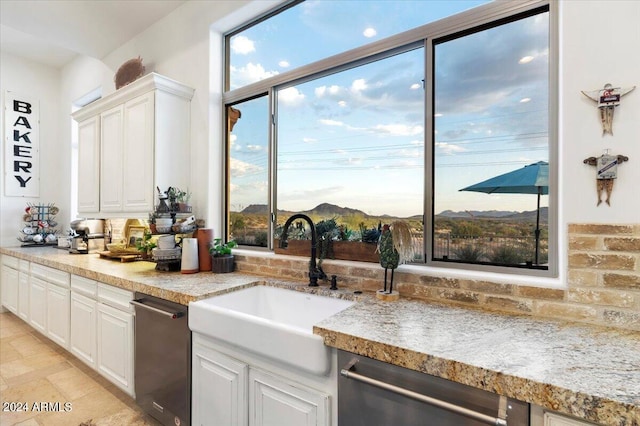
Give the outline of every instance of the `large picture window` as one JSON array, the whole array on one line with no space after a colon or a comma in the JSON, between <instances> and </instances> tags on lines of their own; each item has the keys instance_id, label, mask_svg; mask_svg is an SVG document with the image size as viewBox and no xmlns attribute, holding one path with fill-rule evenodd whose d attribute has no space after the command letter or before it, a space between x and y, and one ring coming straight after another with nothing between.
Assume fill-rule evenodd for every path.
<instances>
[{"instance_id":1,"label":"large picture window","mask_svg":"<svg viewBox=\"0 0 640 426\"><path fill-rule=\"evenodd\" d=\"M273 248L283 223L294 213L305 213L318 223L339 225L333 238L357 241L385 223L400 219L409 225L415 248L414 264L544 275L556 275L555 149L556 127L550 100L555 96L553 11L549 2L421 1L346 1L337 2L315 1L292 2L227 35L225 108L241 116L227 134L227 234L243 245ZM506 179L508 188L483 188L493 177ZM515 185L507 180L520 178L527 174L527 184ZM350 25L339 25L339 20L348 16ZM340 12L329 12L340 4Z\"/></svg>"}]
</instances>

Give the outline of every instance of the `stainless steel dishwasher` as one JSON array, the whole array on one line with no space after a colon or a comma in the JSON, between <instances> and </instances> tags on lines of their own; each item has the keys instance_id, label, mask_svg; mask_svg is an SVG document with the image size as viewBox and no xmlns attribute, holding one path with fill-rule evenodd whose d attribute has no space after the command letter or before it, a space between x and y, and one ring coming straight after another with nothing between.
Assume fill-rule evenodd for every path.
<instances>
[{"instance_id":1,"label":"stainless steel dishwasher","mask_svg":"<svg viewBox=\"0 0 640 426\"><path fill-rule=\"evenodd\" d=\"M144 294L136 293L135 298L131 303L135 306L135 391L137 404L153 417L166 426L179 426L190 425L191 411L191 332L188 327L188 307Z\"/></svg>"},{"instance_id":2,"label":"stainless steel dishwasher","mask_svg":"<svg viewBox=\"0 0 640 426\"><path fill-rule=\"evenodd\" d=\"M343 351L338 351L338 365L341 369L338 381L338 421L340 425L357 426L387 426L391 425L414 426L477 426L490 424L500 426L529 426L529 404L475 388Z\"/></svg>"}]
</instances>

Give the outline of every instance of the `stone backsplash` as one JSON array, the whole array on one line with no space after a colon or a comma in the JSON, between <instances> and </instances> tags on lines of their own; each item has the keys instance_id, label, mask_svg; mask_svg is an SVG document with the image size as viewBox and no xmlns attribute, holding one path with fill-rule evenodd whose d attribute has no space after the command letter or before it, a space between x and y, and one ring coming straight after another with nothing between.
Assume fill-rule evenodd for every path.
<instances>
[{"instance_id":1,"label":"stone backsplash","mask_svg":"<svg viewBox=\"0 0 640 426\"><path fill-rule=\"evenodd\" d=\"M563 289L554 289L479 280L452 278L421 274L414 268L410 271L396 270L394 285L402 297L488 310L527 315L548 317L635 330L640 330L640 224L623 225L569 224L568 229L568 258L567 287ZM236 271L307 280L308 259L289 256L256 256L236 254ZM323 270L329 275L335 274L339 277L338 286L370 292L380 290L384 277L384 270L376 264L325 260Z\"/></svg>"}]
</instances>

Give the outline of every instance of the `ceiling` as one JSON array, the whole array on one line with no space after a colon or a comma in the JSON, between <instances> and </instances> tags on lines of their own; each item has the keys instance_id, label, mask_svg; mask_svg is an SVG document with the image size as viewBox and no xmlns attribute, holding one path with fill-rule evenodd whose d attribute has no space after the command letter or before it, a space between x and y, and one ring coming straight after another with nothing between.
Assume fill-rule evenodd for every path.
<instances>
[{"instance_id":1,"label":"ceiling","mask_svg":"<svg viewBox=\"0 0 640 426\"><path fill-rule=\"evenodd\" d=\"M0 50L21 57L57 68L62 67L79 55L85 55L101 59L185 3L188 0L0 0Z\"/></svg>"}]
</instances>

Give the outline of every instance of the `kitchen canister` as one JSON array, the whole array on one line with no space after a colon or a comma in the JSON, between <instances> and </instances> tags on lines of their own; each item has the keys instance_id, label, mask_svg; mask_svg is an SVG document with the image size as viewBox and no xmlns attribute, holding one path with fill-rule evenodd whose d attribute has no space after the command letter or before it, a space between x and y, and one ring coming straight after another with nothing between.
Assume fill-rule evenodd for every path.
<instances>
[{"instance_id":1,"label":"kitchen canister","mask_svg":"<svg viewBox=\"0 0 640 426\"><path fill-rule=\"evenodd\" d=\"M196 236L198 241L198 245L199 267L200 271L211 271L211 258L209 252L209 248L213 240L213 229L207 228L201 228L196 231Z\"/></svg>"},{"instance_id":2,"label":"kitchen canister","mask_svg":"<svg viewBox=\"0 0 640 426\"><path fill-rule=\"evenodd\" d=\"M181 273L186 274L195 273L199 272L198 247L198 242L196 238L183 238L182 243Z\"/></svg>"}]
</instances>

